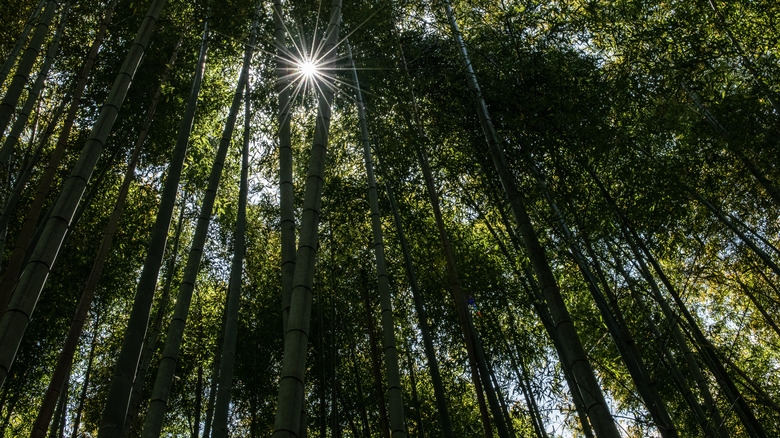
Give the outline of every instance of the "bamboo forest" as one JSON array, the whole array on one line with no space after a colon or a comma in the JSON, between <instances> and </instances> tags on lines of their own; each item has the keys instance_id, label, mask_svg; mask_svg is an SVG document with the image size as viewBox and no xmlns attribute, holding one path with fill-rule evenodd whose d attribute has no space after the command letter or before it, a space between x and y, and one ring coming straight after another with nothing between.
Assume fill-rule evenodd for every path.
<instances>
[{"instance_id":1,"label":"bamboo forest","mask_svg":"<svg viewBox=\"0 0 780 438\"><path fill-rule=\"evenodd\" d=\"M780 1L770 0L5 0L0 9L0 437L64 438L189 437L357 438L780 437Z\"/></svg>"}]
</instances>

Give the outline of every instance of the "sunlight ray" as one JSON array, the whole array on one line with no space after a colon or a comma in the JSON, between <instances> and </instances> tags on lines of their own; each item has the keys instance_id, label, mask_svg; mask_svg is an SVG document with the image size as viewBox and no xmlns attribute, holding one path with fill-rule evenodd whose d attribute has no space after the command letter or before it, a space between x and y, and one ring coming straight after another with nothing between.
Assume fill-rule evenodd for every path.
<instances>
[{"instance_id":1,"label":"sunlight ray","mask_svg":"<svg viewBox=\"0 0 780 438\"><path fill-rule=\"evenodd\" d=\"M371 14L362 22L336 43L333 48L326 53L319 56L320 59L324 59L327 56L334 50L335 50L345 41L353 34L362 27L382 9L382 6L375 11ZM347 57L342 57L338 60L345 59Z\"/></svg>"},{"instance_id":2,"label":"sunlight ray","mask_svg":"<svg viewBox=\"0 0 780 438\"><path fill-rule=\"evenodd\" d=\"M288 46L276 48L278 52L274 53L259 49L275 57L278 62L284 63L283 75L276 80L286 84L281 91L291 91L291 96L284 109L285 113L290 114L295 103L312 91L319 100L326 89L336 92L346 87L353 90L357 88L351 83L338 77L336 72L349 71L353 68L343 65L348 56L339 56L336 51L358 30L385 8L381 7L374 11L357 26L340 39L332 48L325 49L330 31L330 25L323 31L324 35L318 36L321 31L321 16L323 7L322 0L318 0L317 13L311 38L306 38L302 22L294 17L291 23L287 22L280 16L283 28L291 44ZM344 93L350 101L357 102L352 93ZM359 70L387 70L383 68L359 68ZM363 90L366 95L378 96L369 91ZM280 15L284 15L282 11L275 11Z\"/></svg>"},{"instance_id":3,"label":"sunlight ray","mask_svg":"<svg viewBox=\"0 0 780 438\"><path fill-rule=\"evenodd\" d=\"M300 95L304 94L305 92L305 83L301 81L298 81L296 86L293 92L290 100L287 104L291 106L290 107L287 111L291 110L292 105L296 98Z\"/></svg>"},{"instance_id":4,"label":"sunlight ray","mask_svg":"<svg viewBox=\"0 0 780 438\"><path fill-rule=\"evenodd\" d=\"M315 82L314 85L316 88L318 92L317 97L318 95L318 102L322 95L323 97L324 95L324 93L320 87L320 84L317 82Z\"/></svg>"},{"instance_id":5,"label":"sunlight ray","mask_svg":"<svg viewBox=\"0 0 780 438\"><path fill-rule=\"evenodd\" d=\"M313 34L315 39L317 34L319 26L320 16L322 9L322 0L318 0L318 8L316 16L315 25ZM311 47L311 51L309 54L308 59L310 60L314 59L314 44L312 43Z\"/></svg>"},{"instance_id":6,"label":"sunlight ray","mask_svg":"<svg viewBox=\"0 0 780 438\"><path fill-rule=\"evenodd\" d=\"M279 14L280 21L284 29L285 33L289 36L295 50L299 54L299 58L303 54L305 49L301 49L293 37L293 35L286 23L283 16ZM290 56L290 59L294 59L295 55L290 51L288 47L280 47L281 50Z\"/></svg>"}]
</instances>

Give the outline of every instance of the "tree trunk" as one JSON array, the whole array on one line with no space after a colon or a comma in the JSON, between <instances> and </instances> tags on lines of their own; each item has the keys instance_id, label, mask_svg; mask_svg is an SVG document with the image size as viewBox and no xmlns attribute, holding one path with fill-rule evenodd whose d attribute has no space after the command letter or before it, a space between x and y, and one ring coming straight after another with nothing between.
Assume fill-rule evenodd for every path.
<instances>
[{"instance_id":1,"label":"tree trunk","mask_svg":"<svg viewBox=\"0 0 780 438\"><path fill-rule=\"evenodd\" d=\"M195 415L193 423L193 429L192 433L191 438L198 438L200 434L200 422L202 407L203 374L203 366L199 363L197 370L197 380L195 394ZM253 417L252 425L254 425L254 419Z\"/></svg>"},{"instance_id":2,"label":"tree trunk","mask_svg":"<svg viewBox=\"0 0 780 438\"><path fill-rule=\"evenodd\" d=\"M530 267L524 264L521 268L514 266L513 260L505 246L501 245L503 251L514 267L515 275L519 281L556 350L564 377L570 390L570 394L582 428L583 435L587 438L593 438L594 434L588 416L587 407L578 384L572 372L572 366L571 359L564 349L564 342L561 338L561 333L554 324L549 308L545 305L543 295ZM500 201L494 200L505 228L518 254L522 252L520 239L513 232L507 216L503 210ZM509 313L510 320L514 322L513 313ZM502 241L496 237L497 243ZM515 344L519 343L515 337ZM479 211L478 207L474 207Z\"/></svg>"},{"instance_id":3,"label":"tree trunk","mask_svg":"<svg viewBox=\"0 0 780 438\"><path fill-rule=\"evenodd\" d=\"M319 212L323 182L323 173L331 115L331 106L334 94L334 90L326 86L319 89L318 112L314 133L308 176L306 182L299 244L295 260L294 281L284 345L284 351L279 389L279 396L273 434L274 438L301 437L304 426L302 412L304 405L304 380L309 333L313 281L318 237ZM341 0L333 0L331 4L331 14L322 51L326 56L324 68L326 71L333 66L336 56L336 45L339 39L339 28L341 17Z\"/></svg>"},{"instance_id":4,"label":"tree trunk","mask_svg":"<svg viewBox=\"0 0 780 438\"><path fill-rule=\"evenodd\" d=\"M345 408L345 412L349 426L351 433L352 431L352 436L356 437L363 436L359 430L355 422L355 415L347 408ZM343 398L341 398L342 405L345 405ZM343 397L341 394L338 396Z\"/></svg>"},{"instance_id":5,"label":"tree trunk","mask_svg":"<svg viewBox=\"0 0 780 438\"><path fill-rule=\"evenodd\" d=\"M326 387L327 382L326 367L326 354L324 338L325 332L323 310L326 304L323 299L322 294L318 294L317 299L318 304L316 307L317 331L315 331L317 364L319 368L319 383L318 387L319 397L319 436L325 437L327 433L327 410ZM371 337L374 335L372 330Z\"/></svg>"},{"instance_id":6,"label":"tree trunk","mask_svg":"<svg viewBox=\"0 0 780 438\"><path fill-rule=\"evenodd\" d=\"M35 246L31 244L42 211L69 139L71 130L75 120L86 85L95 62L100 48L118 0L112 0L106 8L106 13L80 72L79 78L70 101L70 106L67 113L55 147L51 154L48 164L38 183L33 201L26 214L13 251L0 282L0 311L5 310L10 300L20 272L27 257L29 249ZM101 137L108 136L105 132Z\"/></svg>"},{"instance_id":7,"label":"tree trunk","mask_svg":"<svg viewBox=\"0 0 780 438\"><path fill-rule=\"evenodd\" d=\"M228 116L209 177L206 192L203 199L190 251L177 297L173 316L170 323L150 403L148 408L142 438L155 438L160 435L169 397L192 296L198 274L218 189L228 149L230 145L237 115L240 107L243 89L247 85L251 60L256 39L257 17L253 21L251 34L245 50L243 65ZM215 411L215 422L219 413ZM225 340L230 334L226 333Z\"/></svg>"},{"instance_id":8,"label":"tree trunk","mask_svg":"<svg viewBox=\"0 0 780 438\"><path fill-rule=\"evenodd\" d=\"M353 80L355 85L356 101L363 144L363 154L368 182L368 189L371 217L371 223L379 293L381 306L381 319L388 391L391 437L396 438L406 437L406 428L405 424L399 366L394 330L394 320L389 282L386 270L386 263L384 249L384 243L375 177L365 110L360 85L349 42L345 40L347 54L351 67Z\"/></svg>"},{"instance_id":9,"label":"tree trunk","mask_svg":"<svg viewBox=\"0 0 780 438\"><path fill-rule=\"evenodd\" d=\"M18 395L15 397L11 398L11 400L6 399L4 404L6 407L6 413L3 419L2 425L0 425L0 438L5 438L5 432L8 428L10 421L11 416L16 407L17 403L19 399Z\"/></svg>"},{"instance_id":10,"label":"tree trunk","mask_svg":"<svg viewBox=\"0 0 780 438\"><path fill-rule=\"evenodd\" d=\"M16 118L0 149L0 163L8 163L12 155L18 139L27 123L29 117L36 105L46 82L49 71L59 51L59 47L65 25L70 9L70 1L65 1L58 26L55 32L35 81L26 98L22 107L17 113Z\"/></svg>"},{"instance_id":11,"label":"tree trunk","mask_svg":"<svg viewBox=\"0 0 780 438\"><path fill-rule=\"evenodd\" d=\"M752 408L748 405L724 367L713 346L703 334L677 292L658 263L642 242L638 240L638 236L632 235L656 272L683 316L695 342L702 352L702 357L722 389L730 404L735 410L742 423L753 436L763 438L767 436L765 432L753 413ZM663 298L658 296L659 300L663 302ZM680 324L683 322L678 320Z\"/></svg>"},{"instance_id":12,"label":"tree trunk","mask_svg":"<svg viewBox=\"0 0 780 438\"><path fill-rule=\"evenodd\" d=\"M506 402L501 391L501 389L493 368L490 362L487 362L488 371L490 376L489 376L500 405L504 420L506 422L509 433L512 438L515 438L516 436L514 429L512 425L512 420L509 414Z\"/></svg>"},{"instance_id":13,"label":"tree trunk","mask_svg":"<svg viewBox=\"0 0 780 438\"><path fill-rule=\"evenodd\" d=\"M661 294L658 286L645 263L644 258L625 230L626 237L639 268L640 273L646 280L655 299L658 303L666 319L669 332L682 353L686 364L691 375L695 381L708 412L703 423L695 406L691 405L696 415L700 417L700 422L706 433L715 434L723 438L727 438L729 434L724 425L723 420L716 406L707 381L702 372L696 359L678 325L678 319ZM640 295L634 292L632 287L632 293L636 301L643 310L642 314L647 316L646 320L651 327L655 326ZM628 282L631 278L618 262L619 258L613 255L616 261L618 269ZM667 358L675 376L676 361L670 351ZM686 396L686 392L683 388L685 379L680 375L676 376L684 396ZM664 352L669 352L663 341L658 343ZM659 332L655 337L660 340L665 337ZM698 400L693 402L698 405Z\"/></svg>"},{"instance_id":14,"label":"tree trunk","mask_svg":"<svg viewBox=\"0 0 780 438\"><path fill-rule=\"evenodd\" d=\"M339 392L340 386L337 374L337 370L339 363L337 356L336 333L334 327L335 321L338 321L335 305L333 303L333 297L331 294L330 299L330 306L331 314L329 328L330 338L330 366L329 368L331 380L331 404L330 415L331 419L330 423L331 435L332 438L341 438L341 430L339 416Z\"/></svg>"},{"instance_id":15,"label":"tree trunk","mask_svg":"<svg viewBox=\"0 0 780 438\"><path fill-rule=\"evenodd\" d=\"M257 400L257 394L254 394L251 399L250 404L250 438L257 438L257 432L259 428L257 422L257 417L258 417L257 413L258 409ZM197 438L197 436L192 437Z\"/></svg>"},{"instance_id":16,"label":"tree trunk","mask_svg":"<svg viewBox=\"0 0 780 438\"><path fill-rule=\"evenodd\" d=\"M646 280L654 297L668 322L667 326L673 338L683 354L684 359L689 370L696 383L707 410L710 421L701 422L701 416L699 416L701 425L708 434L712 429L710 423L715 425L714 432L723 438L728 436L728 431L723 427L724 423L711 394L708 383L703 374L678 325L679 320L661 294L660 289L645 263L640 247L639 236L631 229L629 220L624 216L598 176L588 163L584 162L583 167L593 180L621 223L621 229L638 266L641 274ZM673 357L670 353L667 357L674 372L675 362ZM628 281L629 277L618 263L617 267ZM678 375L681 387L686 386ZM613 253L616 263L621 259ZM697 408L691 404L692 409L697 413ZM642 304L638 298L637 303Z\"/></svg>"},{"instance_id":17,"label":"tree trunk","mask_svg":"<svg viewBox=\"0 0 780 438\"><path fill-rule=\"evenodd\" d=\"M250 107L250 85L247 77L245 96L245 108L241 174L238 203L238 209L234 239L234 251L230 274L228 297L224 330L220 377L211 436L215 438L223 438L228 436L228 411L232 386L238 328L238 321L242 280L243 259L245 254L246 210L248 187L249 150L251 118ZM252 59L250 54L247 60Z\"/></svg>"},{"instance_id":18,"label":"tree trunk","mask_svg":"<svg viewBox=\"0 0 780 438\"><path fill-rule=\"evenodd\" d=\"M144 51L150 40L158 17L166 0L154 0L144 20L135 41L129 51L122 69L118 76L94 126L91 134L71 175L66 181L60 196L55 204L52 215L45 225L42 237L38 242L16 288L8 308L0 321L0 387L4 383L33 310L37 302L49 271L55 260L61 244L77 206L113 125Z\"/></svg>"},{"instance_id":19,"label":"tree trunk","mask_svg":"<svg viewBox=\"0 0 780 438\"><path fill-rule=\"evenodd\" d=\"M732 147L730 150L734 155L748 170L759 183L776 205L780 206L780 189L766 177L750 159L741 151Z\"/></svg>"},{"instance_id":20,"label":"tree trunk","mask_svg":"<svg viewBox=\"0 0 780 438\"><path fill-rule=\"evenodd\" d=\"M528 215L523 199L515 184L513 176L507 166L505 157L485 103L449 2L444 1L444 5L456 43L458 47L470 90L477 101L478 114L487 142L491 157L509 202L545 299L565 350L572 363L571 371L581 392L588 410L588 416L600 438L618 438L619 434L616 424L610 413L603 394L572 321L549 263Z\"/></svg>"},{"instance_id":21,"label":"tree trunk","mask_svg":"<svg viewBox=\"0 0 780 438\"><path fill-rule=\"evenodd\" d=\"M644 393L650 397L650 401L658 404L654 407L661 410L655 415L662 414L671 425L674 426L662 398L660 396L656 384L644 362L640 351L633 338L630 334L629 327L618 304L615 294L611 290L606 279L607 278L595 253L587 234L583 231L582 236L588 253L591 259L597 275L602 286L610 300L613 310L615 321L624 330L626 347L636 360L641 373L646 377L647 381L642 385ZM678 434L678 430L674 429L671 433ZM579 224L579 227L584 230L583 224Z\"/></svg>"},{"instance_id":22,"label":"tree trunk","mask_svg":"<svg viewBox=\"0 0 780 438\"><path fill-rule=\"evenodd\" d=\"M520 358L521 367L518 366L518 361L507 340L502 330L502 339L506 350L510 360L510 364L517 378L523 396L526 401L527 407L533 428L537 438L548 438L541 415L530 385L530 376L524 362Z\"/></svg>"},{"instance_id":23,"label":"tree trunk","mask_svg":"<svg viewBox=\"0 0 780 438\"><path fill-rule=\"evenodd\" d=\"M543 428L543 424L539 412L531 393L530 386L524 377L518 370L517 365L506 338L501 328L497 326L496 329L500 332L512 365L519 380L520 387L529 406L529 411L534 429L538 437L542 437L546 438L546 433ZM462 185L458 184L469 206L476 211L478 215L484 222L489 231L505 257L510 263L515 274L518 279L523 278L512 261L514 258L509 252L506 246L486 217L480 208ZM507 423L513 435L511 419L507 417ZM506 414L507 412L506 406L502 403L502 408ZM526 292L529 297L533 296L528 288ZM530 408L533 403L533 410ZM530 278L530 274L525 276ZM512 314L511 309L508 314ZM583 418L588 418L584 414ZM537 311L541 314L541 310ZM491 375L493 375L492 368Z\"/></svg>"},{"instance_id":24,"label":"tree trunk","mask_svg":"<svg viewBox=\"0 0 780 438\"><path fill-rule=\"evenodd\" d=\"M118 227L122 212L125 206L130 186L134 178L136 168L142 148L145 143L156 109L161 97L163 86L167 83L168 75L176 60L179 45L178 44L162 76L161 81L147 111L147 117L137 139L113 208L103 235L101 245L98 251L71 324L68 334L59 355L57 365L46 393L33 429L32 437L43 437L48 426L57 396L64 382L63 378L71 365L86 318L96 292L105 262L107 261L114 235Z\"/></svg>"},{"instance_id":25,"label":"tree trunk","mask_svg":"<svg viewBox=\"0 0 780 438\"><path fill-rule=\"evenodd\" d=\"M38 22L32 37L29 43L23 52L15 73L9 85L5 95L0 105L0 139L4 136L5 132L24 89L29 80L30 74L33 67L40 54L41 48L48 32L55 14L57 5L57 0L48 0ZM7 163L6 159L0 162L0 168L4 168Z\"/></svg>"},{"instance_id":26,"label":"tree trunk","mask_svg":"<svg viewBox=\"0 0 780 438\"><path fill-rule=\"evenodd\" d=\"M762 388L760 384L750 377L736 364L733 361L728 355L724 358L726 363L731 369L732 369L744 380L743 385L753 392L761 402L763 404L774 410L775 414L780 414L780 405Z\"/></svg>"}]
</instances>

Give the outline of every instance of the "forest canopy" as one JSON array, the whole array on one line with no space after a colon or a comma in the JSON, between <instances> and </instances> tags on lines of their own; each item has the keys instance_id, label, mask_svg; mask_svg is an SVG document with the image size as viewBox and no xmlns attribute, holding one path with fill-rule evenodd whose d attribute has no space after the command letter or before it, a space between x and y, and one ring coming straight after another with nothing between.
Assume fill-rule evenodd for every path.
<instances>
[{"instance_id":1,"label":"forest canopy","mask_svg":"<svg viewBox=\"0 0 780 438\"><path fill-rule=\"evenodd\" d=\"M0 6L0 437L384 437L780 437L780 76L780 3L771 0L695 1L520 0L350 1L14 0Z\"/></svg>"}]
</instances>

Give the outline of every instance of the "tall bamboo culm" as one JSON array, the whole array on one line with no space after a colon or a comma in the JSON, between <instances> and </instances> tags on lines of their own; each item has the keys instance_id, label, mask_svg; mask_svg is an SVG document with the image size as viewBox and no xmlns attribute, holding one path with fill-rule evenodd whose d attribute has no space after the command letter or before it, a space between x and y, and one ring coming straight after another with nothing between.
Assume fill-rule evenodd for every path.
<instances>
[{"instance_id":1,"label":"tall bamboo culm","mask_svg":"<svg viewBox=\"0 0 780 438\"><path fill-rule=\"evenodd\" d=\"M102 149L116 119L140 61L149 43L158 18L166 0L155 0L151 5L133 42L118 75L94 125L91 133L71 174L65 182L61 193L52 209L52 213L44 226L42 234L30 258L14 291L8 308L0 321L0 387L4 383L23 335L52 265L55 261L65 234L96 164L102 153Z\"/></svg>"},{"instance_id":2,"label":"tall bamboo culm","mask_svg":"<svg viewBox=\"0 0 780 438\"><path fill-rule=\"evenodd\" d=\"M524 201L515 184L514 177L507 165L501 143L496 133L459 29L449 2L443 2L455 42L461 55L461 59L470 90L477 103L477 110L481 125L487 141L488 150L511 208L543 295L555 324L561 335L562 346L571 365L570 370L578 386L571 391L578 391L582 394L587 410L588 417L597 435L601 438L620 438L616 423L610 412L598 381L580 340L562 296L559 287L526 209Z\"/></svg>"},{"instance_id":3,"label":"tall bamboo culm","mask_svg":"<svg viewBox=\"0 0 780 438\"><path fill-rule=\"evenodd\" d=\"M245 253L246 209L247 205L248 185L249 152L251 119L250 108L250 85L247 81L245 96L245 112L240 183L239 189L238 208L234 241L234 252L231 266L224 332L225 336L223 342L220 379L216 400L212 432L212 438L224 438L228 436L228 412L231 393L238 332L238 322L242 281L243 260Z\"/></svg>"},{"instance_id":4,"label":"tall bamboo culm","mask_svg":"<svg viewBox=\"0 0 780 438\"><path fill-rule=\"evenodd\" d=\"M208 44L208 20L205 21L199 57L196 65L191 89L177 136L177 141L171 156L158 210L143 267L140 276L122 345L111 382L107 402L102 415L99 438L115 438L123 433L129 402L146 332L158 276L165 250L168 232L176 199L185 156L194 118L203 72Z\"/></svg>"},{"instance_id":5,"label":"tall bamboo culm","mask_svg":"<svg viewBox=\"0 0 780 438\"><path fill-rule=\"evenodd\" d=\"M240 107L243 90L248 81L249 70L256 38L257 18L252 22L252 31L245 49L243 64L230 109L210 173L206 190L202 203L184 272L177 296L173 315L170 322L150 402L147 411L142 438L155 438L160 436L176 368L180 346L182 341L194 289L202 257L218 189L227 154L231 141L237 115Z\"/></svg>"},{"instance_id":6,"label":"tall bamboo culm","mask_svg":"<svg viewBox=\"0 0 780 438\"><path fill-rule=\"evenodd\" d=\"M318 110L314 133L308 173L305 186L300 230L300 239L296 256L293 287L289 315L285 333L284 352L273 438L300 438L306 426L303 419L302 410L304 403L304 383L311 311L312 293L317 243L324 168L331 114L331 106L335 91L329 86L319 86ZM326 33L326 38L321 52L326 58L323 68L326 71L334 65L341 17L341 0L333 0L331 4L330 18Z\"/></svg>"},{"instance_id":7,"label":"tall bamboo culm","mask_svg":"<svg viewBox=\"0 0 780 438\"><path fill-rule=\"evenodd\" d=\"M406 437L406 428L404 416L403 401L398 358L394 329L394 320L389 281L386 270L386 261L384 251L384 243L372 155L364 103L350 44L345 40L347 54L351 67L355 90L363 148L363 153L366 169L374 250L381 307L381 320L383 336L383 349L385 356L385 362L388 393L390 431L393 438Z\"/></svg>"}]
</instances>

